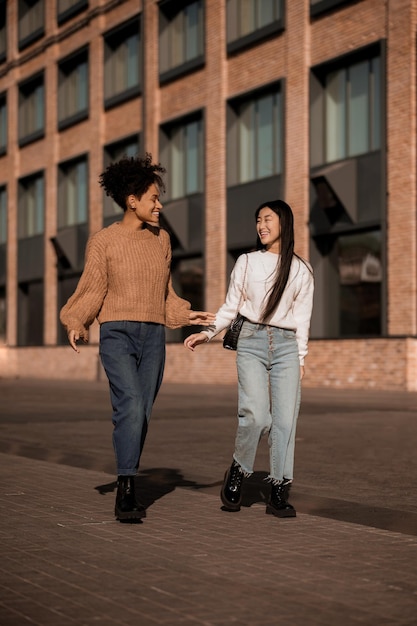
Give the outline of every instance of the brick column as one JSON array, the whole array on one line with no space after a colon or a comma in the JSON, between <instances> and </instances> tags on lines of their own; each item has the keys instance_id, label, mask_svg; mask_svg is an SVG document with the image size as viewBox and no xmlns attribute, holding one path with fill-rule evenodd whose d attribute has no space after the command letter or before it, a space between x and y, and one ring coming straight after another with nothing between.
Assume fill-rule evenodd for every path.
<instances>
[{"instance_id":1,"label":"brick column","mask_svg":"<svg viewBox=\"0 0 417 626\"><path fill-rule=\"evenodd\" d=\"M53 48L49 48L46 55L47 63L45 69L46 96L45 101L46 125L45 132L49 148L45 154L45 199L44 250L44 345L56 345L58 324L57 309L57 256L50 239L57 233L58 205L57 174L58 135L56 131L57 125L57 107L58 93L56 60Z\"/></svg>"},{"instance_id":2,"label":"brick column","mask_svg":"<svg viewBox=\"0 0 417 626\"><path fill-rule=\"evenodd\" d=\"M415 33L416 13L417 9L415 0L392 0L388 3L387 30L387 183L388 195L387 218L388 316L388 331L389 335L402 334L416 334L416 195L416 52Z\"/></svg>"},{"instance_id":3,"label":"brick column","mask_svg":"<svg viewBox=\"0 0 417 626\"><path fill-rule=\"evenodd\" d=\"M226 101L227 74L226 59L226 3L218 0L205 3L206 35L206 78L205 83L207 90L205 97L206 106L205 113L205 200L205 307L209 310L216 310L223 301L226 292L228 280L226 273L227 246L226 231L227 217L226 194Z\"/></svg>"},{"instance_id":4,"label":"brick column","mask_svg":"<svg viewBox=\"0 0 417 626\"><path fill-rule=\"evenodd\" d=\"M309 234L307 226L309 210L309 87L310 31L309 16L310 4L309 0L291 0L286 3L286 46L287 52L285 102L285 199L293 209L295 220L295 247L297 252L308 258L309 242Z\"/></svg>"},{"instance_id":5,"label":"brick column","mask_svg":"<svg viewBox=\"0 0 417 626\"><path fill-rule=\"evenodd\" d=\"M154 161L158 161L159 149L160 100L159 73L159 53L158 4L153 0L143 0L142 25L141 31L143 38L142 47L144 58L143 57L142 106L142 131L141 142L142 148L141 152L151 152Z\"/></svg>"}]
</instances>

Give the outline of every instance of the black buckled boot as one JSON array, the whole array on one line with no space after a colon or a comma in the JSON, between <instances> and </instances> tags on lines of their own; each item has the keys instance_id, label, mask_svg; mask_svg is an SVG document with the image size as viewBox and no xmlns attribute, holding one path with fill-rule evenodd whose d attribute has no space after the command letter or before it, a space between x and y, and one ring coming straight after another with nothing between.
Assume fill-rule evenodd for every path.
<instances>
[{"instance_id":1,"label":"black buckled boot","mask_svg":"<svg viewBox=\"0 0 417 626\"><path fill-rule=\"evenodd\" d=\"M118 476L116 501L115 506L115 515L118 520L131 520L140 519L146 516L146 511L144 506L137 503L135 493L134 476Z\"/></svg>"},{"instance_id":2,"label":"black buckled boot","mask_svg":"<svg viewBox=\"0 0 417 626\"><path fill-rule=\"evenodd\" d=\"M230 511L239 511L241 506L241 490L244 474L239 464L234 459L231 466L226 472L221 492L221 500L225 508Z\"/></svg>"},{"instance_id":3,"label":"black buckled boot","mask_svg":"<svg viewBox=\"0 0 417 626\"><path fill-rule=\"evenodd\" d=\"M291 483L291 481L285 478L281 483L276 485L272 484L270 499L265 512L282 518L289 517L296 517L296 512L293 506L287 502Z\"/></svg>"}]
</instances>

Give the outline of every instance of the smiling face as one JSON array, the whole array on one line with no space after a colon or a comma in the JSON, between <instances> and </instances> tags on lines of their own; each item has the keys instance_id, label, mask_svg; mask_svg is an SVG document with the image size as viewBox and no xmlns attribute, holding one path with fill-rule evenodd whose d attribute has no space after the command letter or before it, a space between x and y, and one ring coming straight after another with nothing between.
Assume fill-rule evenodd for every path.
<instances>
[{"instance_id":1,"label":"smiling face","mask_svg":"<svg viewBox=\"0 0 417 626\"><path fill-rule=\"evenodd\" d=\"M159 220L160 210L162 209L162 205L159 200L160 193L158 187L153 183L144 194L139 198L132 194L127 198L128 211L136 217L138 227L142 227L144 223L148 223L154 226L159 226Z\"/></svg>"},{"instance_id":2,"label":"smiling face","mask_svg":"<svg viewBox=\"0 0 417 626\"><path fill-rule=\"evenodd\" d=\"M262 245L267 250L275 253L279 253L281 248L281 231L280 220L276 212L268 207L264 207L259 212L256 224L257 232Z\"/></svg>"}]
</instances>

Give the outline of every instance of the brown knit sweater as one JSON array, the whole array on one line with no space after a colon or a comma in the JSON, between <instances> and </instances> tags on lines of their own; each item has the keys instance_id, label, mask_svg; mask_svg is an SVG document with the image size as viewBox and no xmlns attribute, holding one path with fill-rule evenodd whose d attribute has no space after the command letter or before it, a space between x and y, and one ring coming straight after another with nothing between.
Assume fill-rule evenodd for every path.
<instances>
[{"instance_id":1,"label":"brown knit sweater","mask_svg":"<svg viewBox=\"0 0 417 626\"><path fill-rule=\"evenodd\" d=\"M169 236L166 231L145 226L143 230L133 230L128 228L121 222L117 222L91 236L87 244L84 270L75 291L60 312L60 319L67 331L76 330L84 340L88 341L88 329L96 317L100 323L111 321L138 321L158 323L173 328L189 325L189 317L190 303L180 298L173 290L170 273L171 251Z\"/></svg>"}]
</instances>

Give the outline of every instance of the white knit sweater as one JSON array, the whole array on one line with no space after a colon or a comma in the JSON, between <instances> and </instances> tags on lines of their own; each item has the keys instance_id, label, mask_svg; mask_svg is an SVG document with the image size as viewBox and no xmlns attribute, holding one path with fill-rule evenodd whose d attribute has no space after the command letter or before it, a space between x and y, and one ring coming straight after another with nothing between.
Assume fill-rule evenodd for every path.
<instances>
[{"instance_id":1,"label":"white knit sweater","mask_svg":"<svg viewBox=\"0 0 417 626\"><path fill-rule=\"evenodd\" d=\"M215 324L203 331L210 339L228 327L238 311L252 323L261 323L261 313L267 299L268 292L273 285L275 273L279 259L279 255L263 250L241 255L237 260L231 275L230 282L225 302L217 311ZM269 321L269 325L295 331L298 344L300 362L302 366L308 350L308 339L313 300L314 282L311 266L294 256L291 267L288 282L278 307ZM244 280L246 261L248 261L245 282Z\"/></svg>"}]
</instances>

